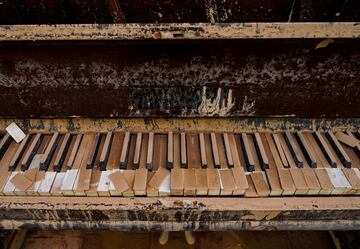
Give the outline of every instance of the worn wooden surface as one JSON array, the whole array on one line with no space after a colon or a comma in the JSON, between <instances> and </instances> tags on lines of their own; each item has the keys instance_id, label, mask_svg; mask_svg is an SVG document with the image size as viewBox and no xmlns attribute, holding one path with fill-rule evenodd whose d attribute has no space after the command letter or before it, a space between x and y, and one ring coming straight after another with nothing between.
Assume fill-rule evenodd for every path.
<instances>
[{"instance_id":1,"label":"worn wooden surface","mask_svg":"<svg viewBox=\"0 0 360 249\"><path fill-rule=\"evenodd\" d=\"M5 41L68 40L125 40L129 39L133 40L150 39L237 39L260 38L264 39L295 38L358 38L360 35L360 27L359 23L353 22L348 23L242 23L220 24L190 24L186 23L176 24L108 24L105 25L101 24L43 25L12 25L0 26L0 40Z\"/></svg>"},{"instance_id":2,"label":"worn wooden surface","mask_svg":"<svg viewBox=\"0 0 360 249\"><path fill-rule=\"evenodd\" d=\"M88 229L93 228L108 228L120 230L182 230L186 229L197 230L288 230L297 230L360 229L360 222L358 218L360 214L360 197L304 198L180 198L114 198L98 197L94 198L88 197L81 198L59 197L2 197L0 207L1 227L6 229L23 228L57 229L74 228Z\"/></svg>"},{"instance_id":3,"label":"worn wooden surface","mask_svg":"<svg viewBox=\"0 0 360 249\"><path fill-rule=\"evenodd\" d=\"M336 39L325 48L315 49L324 39L231 39L211 40L199 40L85 41L70 42L62 41L0 42L0 101L2 105L0 116L23 117L161 117L295 117L359 117L358 111L360 90L358 86L360 65L359 39ZM270 35L280 33L276 30L266 34ZM3 34L10 34L6 29Z\"/></svg>"},{"instance_id":4,"label":"worn wooden surface","mask_svg":"<svg viewBox=\"0 0 360 249\"><path fill-rule=\"evenodd\" d=\"M162 132L167 133L170 131L187 132L191 131L198 132L247 132L274 130L335 130L340 130L353 129L360 126L360 119L356 118L339 118L335 119L319 118L224 118L95 118L74 118L59 119L45 118L40 119L34 118L25 119L13 118L0 118L0 130L4 130L10 123L15 122L24 132L39 133L51 133L55 131L70 133L86 132L90 131L94 132L115 131L150 132Z\"/></svg>"}]
</instances>

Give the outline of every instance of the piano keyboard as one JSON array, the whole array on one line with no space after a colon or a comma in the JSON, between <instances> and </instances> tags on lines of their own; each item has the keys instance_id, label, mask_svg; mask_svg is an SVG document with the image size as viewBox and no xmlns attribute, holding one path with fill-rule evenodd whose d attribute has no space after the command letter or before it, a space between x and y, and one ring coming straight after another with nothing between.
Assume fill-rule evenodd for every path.
<instances>
[{"instance_id":1,"label":"piano keyboard","mask_svg":"<svg viewBox=\"0 0 360 249\"><path fill-rule=\"evenodd\" d=\"M0 134L0 195L104 196L242 196L249 197L321 195L360 195L360 133L352 131L324 132L299 131L295 132L286 131L282 132L240 133L184 133L170 132L165 134L120 132L69 134L31 134L18 144L8 135L4 133Z\"/></svg>"}]
</instances>

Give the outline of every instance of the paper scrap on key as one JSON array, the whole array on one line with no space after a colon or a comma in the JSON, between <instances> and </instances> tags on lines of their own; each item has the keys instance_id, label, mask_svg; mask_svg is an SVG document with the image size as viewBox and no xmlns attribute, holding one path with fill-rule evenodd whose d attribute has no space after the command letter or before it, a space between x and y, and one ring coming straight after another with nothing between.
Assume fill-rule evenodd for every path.
<instances>
[{"instance_id":1,"label":"paper scrap on key","mask_svg":"<svg viewBox=\"0 0 360 249\"><path fill-rule=\"evenodd\" d=\"M7 128L6 126L6 130L9 134L16 142L16 143L20 143L25 137L26 136L24 132L21 130L17 124L13 122Z\"/></svg>"}]
</instances>

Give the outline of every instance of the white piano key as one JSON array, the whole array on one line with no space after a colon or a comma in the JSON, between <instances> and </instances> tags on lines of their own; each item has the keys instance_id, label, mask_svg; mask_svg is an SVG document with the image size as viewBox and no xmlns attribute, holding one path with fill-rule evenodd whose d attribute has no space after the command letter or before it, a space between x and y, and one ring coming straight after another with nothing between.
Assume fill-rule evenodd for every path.
<instances>
[{"instance_id":1,"label":"white piano key","mask_svg":"<svg viewBox=\"0 0 360 249\"><path fill-rule=\"evenodd\" d=\"M109 178L109 191L111 196L122 196L122 194L116 191L115 187L111 180ZM110 174L114 173L118 171L122 172L120 173L122 174L124 170L116 169L112 169L114 170L108 170L108 172L107 176L112 175Z\"/></svg>"},{"instance_id":2,"label":"white piano key","mask_svg":"<svg viewBox=\"0 0 360 249\"><path fill-rule=\"evenodd\" d=\"M77 191L79 179L80 177L80 169L76 169L78 170L78 172L72 188L74 195L79 196L85 196L85 192L83 191Z\"/></svg>"},{"instance_id":3,"label":"white piano key","mask_svg":"<svg viewBox=\"0 0 360 249\"><path fill-rule=\"evenodd\" d=\"M348 191L352 188L351 184L350 184L340 168L326 168L327 171L329 176L330 180L334 187L332 194L342 194Z\"/></svg>"},{"instance_id":4,"label":"white piano key","mask_svg":"<svg viewBox=\"0 0 360 249\"><path fill-rule=\"evenodd\" d=\"M39 189L42 181L40 179L39 181L35 181L33 185L34 186L31 186L28 190L27 188L26 195L39 195L38 192Z\"/></svg>"},{"instance_id":5,"label":"white piano key","mask_svg":"<svg viewBox=\"0 0 360 249\"><path fill-rule=\"evenodd\" d=\"M39 169L40 167L40 161L43 155L44 154L38 154L34 155L33 159L30 164L28 169L33 169L31 168Z\"/></svg>"},{"instance_id":6,"label":"white piano key","mask_svg":"<svg viewBox=\"0 0 360 249\"><path fill-rule=\"evenodd\" d=\"M62 195L62 191L61 190L62 184L66 174L66 172L60 172L58 173L57 173L52 186L50 193L52 195Z\"/></svg>"},{"instance_id":7,"label":"white piano key","mask_svg":"<svg viewBox=\"0 0 360 249\"><path fill-rule=\"evenodd\" d=\"M270 185L265 172L263 171L254 171L256 172L260 172L261 173L268 188L270 189Z\"/></svg>"},{"instance_id":8,"label":"white piano key","mask_svg":"<svg viewBox=\"0 0 360 249\"><path fill-rule=\"evenodd\" d=\"M7 181L6 185L4 186L3 193L5 195L15 195L15 189L16 189L14 185L11 181L12 178L18 173L20 172L15 171L13 172L12 172Z\"/></svg>"},{"instance_id":9,"label":"white piano key","mask_svg":"<svg viewBox=\"0 0 360 249\"><path fill-rule=\"evenodd\" d=\"M36 154L31 162L27 171L31 169L39 169L40 167L40 161L42 157L42 154ZM26 191L26 195L38 195L38 190L41 184L41 181L35 181L33 185Z\"/></svg>"},{"instance_id":10,"label":"white piano key","mask_svg":"<svg viewBox=\"0 0 360 249\"><path fill-rule=\"evenodd\" d=\"M352 168L353 172L354 171L358 178L360 178L360 172L359 168Z\"/></svg>"},{"instance_id":11,"label":"white piano key","mask_svg":"<svg viewBox=\"0 0 360 249\"><path fill-rule=\"evenodd\" d=\"M15 185L15 187L14 194L18 196L22 196L27 195L27 190L29 189L24 190L26 191L18 189ZM21 174L25 174L22 172L16 172L18 173L14 175Z\"/></svg>"},{"instance_id":12,"label":"white piano key","mask_svg":"<svg viewBox=\"0 0 360 249\"><path fill-rule=\"evenodd\" d=\"M8 172L4 173L3 177L6 178L6 183L7 183L8 180L12 172ZM0 191L0 196L3 196L5 194L3 193L5 186L7 184L4 184L1 190Z\"/></svg>"},{"instance_id":13,"label":"white piano key","mask_svg":"<svg viewBox=\"0 0 360 249\"><path fill-rule=\"evenodd\" d=\"M45 179L42 180L37 192L41 195L50 195L50 191L55 179L57 172L53 172L47 171L45 174Z\"/></svg>"},{"instance_id":14,"label":"white piano key","mask_svg":"<svg viewBox=\"0 0 360 249\"><path fill-rule=\"evenodd\" d=\"M218 169L217 171L219 175L220 187L220 195L232 195L232 191L229 191L225 190L226 184L225 179L223 179L222 174L221 176L222 171L229 170L229 169L224 168L222 169Z\"/></svg>"},{"instance_id":15,"label":"white piano key","mask_svg":"<svg viewBox=\"0 0 360 249\"><path fill-rule=\"evenodd\" d=\"M169 196L170 194L171 178L171 176L170 171L169 173L164 179L160 185L159 188L159 195L162 196Z\"/></svg>"},{"instance_id":16,"label":"white piano key","mask_svg":"<svg viewBox=\"0 0 360 249\"><path fill-rule=\"evenodd\" d=\"M65 174L65 175L61 189L63 195L72 195L74 194L73 189L74 184L77 177L77 175L79 171L78 169L73 169L75 170L67 170Z\"/></svg>"},{"instance_id":17,"label":"white piano key","mask_svg":"<svg viewBox=\"0 0 360 249\"><path fill-rule=\"evenodd\" d=\"M220 186L220 190L223 190L224 188L223 184L219 170L217 170L217 171L219 178Z\"/></svg>"},{"instance_id":18,"label":"white piano key","mask_svg":"<svg viewBox=\"0 0 360 249\"><path fill-rule=\"evenodd\" d=\"M111 181L110 180L108 177L112 170L108 170L104 171L101 171L101 174L97 190L99 196L110 196L110 195L109 189Z\"/></svg>"},{"instance_id":19,"label":"white piano key","mask_svg":"<svg viewBox=\"0 0 360 249\"><path fill-rule=\"evenodd\" d=\"M352 169L355 173L355 174L360 180L360 172L359 168L352 168ZM360 191L357 191L356 194L359 195L360 195Z\"/></svg>"}]
</instances>

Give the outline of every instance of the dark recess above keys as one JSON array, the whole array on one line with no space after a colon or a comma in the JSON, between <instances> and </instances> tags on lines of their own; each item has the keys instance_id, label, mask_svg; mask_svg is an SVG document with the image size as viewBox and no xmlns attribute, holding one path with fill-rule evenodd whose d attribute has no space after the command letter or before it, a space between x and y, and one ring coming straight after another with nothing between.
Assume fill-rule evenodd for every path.
<instances>
[{"instance_id":1,"label":"dark recess above keys","mask_svg":"<svg viewBox=\"0 0 360 249\"><path fill-rule=\"evenodd\" d=\"M7 0L0 5L0 24L50 24L73 23L111 23L115 22L140 23L176 23L187 22L191 23L198 22L255 22L320 21L326 22L335 21L355 21L360 19L360 2L355 0L350 1L342 0L309 0L295 1L273 0L268 1L222 0L187 0L183 1L177 0L170 1L160 0L109 0L105 1L75 0L58 1L54 0L42 1L26 1Z\"/></svg>"},{"instance_id":2,"label":"dark recess above keys","mask_svg":"<svg viewBox=\"0 0 360 249\"><path fill-rule=\"evenodd\" d=\"M287 39L265 40L228 40L136 41L99 41L67 42L63 41L51 42L26 42L1 43L0 50L0 89L1 115L15 117L67 117L71 116L104 117L182 117L217 116L199 111L204 87L206 86L206 97L214 102L219 87L221 89L221 101L226 101L231 89L234 106L224 115L228 117L267 117L271 116L320 117L359 117L360 90L358 86L360 65L359 39L338 39L323 49L314 49L322 39L291 40Z\"/></svg>"}]
</instances>

